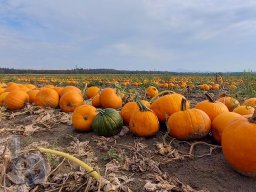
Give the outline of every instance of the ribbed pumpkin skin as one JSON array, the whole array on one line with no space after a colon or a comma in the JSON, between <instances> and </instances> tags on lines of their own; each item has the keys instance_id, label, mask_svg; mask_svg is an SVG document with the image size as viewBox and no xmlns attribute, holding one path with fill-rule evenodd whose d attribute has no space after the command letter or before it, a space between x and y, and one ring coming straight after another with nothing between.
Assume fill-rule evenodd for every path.
<instances>
[{"instance_id":1,"label":"ribbed pumpkin skin","mask_svg":"<svg viewBox=\"0 0 256 192\"><path fill-rule=\"evenodd\" d=\"M196 104L195 108L202 110L210 117L211 121L213 121L215 117L222 113L223 112L227 112L229 111L225 104L222 103L217 101L215 102L211 102L207 100L200 102Z\"/></svg>"},{"instance_id":2,"label":"ribbed pumpkin skin","mask_svg":"<svg viewBox=\"0 0 256 192\"><path fill-rule=\"evenodd\" d=\"M122 98L118 95L116 93L115 89L110 88L107 88L103 89L100 95L100 102L102 107L105 108L112 108L117 109L122 107Z\"/></svg>"},{"instance_id":3,"label":"ribbed pumpkin skin","mask_svg":"<svg viewBox=\"0 0 256 192\"><path fill-rule=\"evenodd\" d=\"M68 92L67 92L60 98L59 105L62 111L67 112L72 112L76 109L75 108L83 104L83 98L81 94L75 91L70 91Z\"/></svg>"},{"instance_id":4,"label":"ribbed pumpkin skin","mask_svg":"<svg viewBox=\"0 0 256 192\"><path fill-rule=\"evenodd\" d=\"M60 96L60 97L66 93L70 91L75 91L81 94L82 94L81 90L78 88L74 86L67 86L65 87L61 90L59 94Z\"/></svg>"},{"instance_id":5,"label":"ribbed pumpkin skin","mask_svg":"<svg viewBox=\"0 0 256 192\"><path fill-rule=\"evenodd\" d=\"M159 122L157 116L151 111L140 111L138 108L132 115L129 124L129 128L131 132L135 135L142 137L147 137L155 135L158 132L159 128Z\"/></svg>"},{"instance_id":6,"label":"ribbed pumpkin skin","mask_svg":"<svg viewBox=\"0 0 256 192\"><path fill-rule=\"evenodd\" d=\"M93 130L97 135L104 136L109 137L107 136L112 136L117 134L121 131L123 124L123 120L119 112L114 109L110 108L106 108L99 111L99 113L98 113L93 121L92 126Z\"/></svg>"},{"instance_id":7,"label":"ribbed pumpkin skin","mask_svg":"<svg viewBox=\"0 0 256 192\"><path fill-rule=\"evenodd\" d=\"M122 107L121 111L121 115L125 124L129 124L131 118L134 112L139 110L139 108L136 102L129 102L127 103ZM143 100L141 101L144 106L145 104L145 106L150 108L150 103L147 101Z\"/></svg>"},{"instance_id":8,"label":"ribbed pumpkin skin","mask_svg":"<svg viewBox=\"0 0 256 192\"><path fill-rule=\"evenodd\" d=\"M75 129L81 131L85 131L87 132L92 130L92 123L97 114L96 108L90 105L82 105L78 107L74 110L74 111L72 115L72 124Z\"/></svg>"},{"instance_id":9,"label":"ribbed pumpkin skin","mask_svg":"<svg viewBox=\"0 0 256 192\"><path fill-rule=\"evenodd\" d=\"M157 96L158 95L158 91L156 87L152 86L149 86L146 90L145 92L147 96L152 97L150 98Z\"/></svg>"},{"instance_id":10,"label":"ribbed pumpkin skin","mask_svg":"<svg viewBox=\"0 0 256 192\"><path fill-rule=\"evenodd\" d=\"M0 95L0 106L3 106L4 104L5 97L11 92L5 92L1 94Z\"/></svg>"},{"instance_id":11,"label":"ribbed pumpkin skin","mask_svg":"<svg viewBox=\"0 0 256 192\"><path fill-rule=\"evenodd\" d=\"M211 126L211 121L207 114L203 111L198 109L192 108L194 109L188 109L184 111L180 111L175 113L168 118L167 125L168 131L171 136L178 139L183 140L196 139L201 138L205 136L210 132Z\"/></svg>"},{"instance_id":12,"label":"ribbed pumpkin skin","mask_svg":"<svg viewBox=\"0 0 256 192\"><path fill-rule=\"evenodd\" d=\"M35 103L36 97L37 93L38 95L39 90L33 89L35 90L31 90L27 92L29 96L29 103L31 104Z\"/></svg>"},{"instance_id":13,"label":"ribbed pumpkin skin","mask_svg":"<svg viewBox=\"0 0 256 192\"><path fill-rule=\"evenodd\" d=\"M44 88L40 89L40 90L36 96L36 105L44 107L50 107L54 108L58 106L59 102L59 96L57 92L53 89L49 88Z\"/></svg>"},{"instance_id":14,"label":"ribbed pumpkin skin","mask_svg":"<svg viewBox=\"0 0 256 192\"><path fill-rule=\"evenodd\" d=\"M250 98L246 100L245 100L242 105L253 106L251 107L256 107L256 98Z\"/></svg>"},{"instance_id":15,"label":"ribbed pumpkin skin","mask_svg":"<svg viewBox=\"0 0 256 192\"><path fill-rule=\"evenodd\" d=\"M95 86L93 86L88 88L87 87L86 93L86 97L89 99L93 97L99 93L100 90L101 89Z\"/></svg>"},{"instance_id":16,"label":"ribbed pumpkin skin","mask_svg":"<svg viewBox=\"0 0 256 192\"><path fill-rule=\"evenodd\" d=\"M28 102L29 98L28 94L26 92L19 90L18 91L14 91L9 93L5 98L4 103L7 109L11 110L15 110L22 109L25 105L26 102Z\"/></svg>"},{"instance_id":17,"label":"ribbed pumpkin skin","mask_svg":"<svg viewBox=\"0 0 256 192\"><path fill-rule=\"evenodd\" d=\"M222 134L224 130L229 124L230 123L237 118L241 116L240 114L232 112L224 112L220 114L213 120L212 125L212 133L215 140L219 143L221 143Z\"/></svg>"},{"instance_id":18,"label":"ribbed pumpkin skin","mask_svg":"<svg viewBox=\"0 0 256 192\"><path fill-rule=\"evenodd\" d=\"M256 123L250 123L247 118L241 116L241 117L230 123L228 127L226 127L222 135L222 148L223 154L228 163L237 171L247 176L256 176L256 140Z\"/></svg>"},{"instance_id":19,"label":"ribbed pumpkin skin","mask_svg":"<svg viewBox=\"0 0 256 192\"><path fill-rule=\"evenodd\" d=\"M217 100L217 101L221 102L226 105L229 110L229 111L233 111L236 107L240 106L240 105L239 101L234 98L229 96L224 96L226 97L222 97Z\"/></svg>"},{"instance_id":20,"label":"ribbed pumpkin skin","mask_svg":"<svg viewBox=\"0 0 256 192\"><path fill-rule=\"evenodd\" d=\"M100 94L98 94L92 98L92 105L97 108L100 107L101 107L100 100Z\"/></svg>"},{"instance_id":21,"label":"ribbed pumpkin skin","mask_svg":"<svg viewBox=\"0 0 256 192\"><path fill-rule=\"evenodd\" d=\"M164 122L166 118L166 115L171 116L172 114L181 110L181 102L184 97L183 95L175 93L172 94L163 96L154 101L151 105L151 108L157 116L159 120L160 121ZM186 107L189 108L189 102L187 101Z\"/></svg>"},{"instance_id":22,"label":"ribbed pumpkin skin","mask_svg":"<svg viewBox=\"0 0 256 192\"><path fill-rule=\"evenodd\" d=\"M242 105L238 107L233 110L233 112L237 113L241 115L252 115L253 114L255 110L254 107L250 106Z\"/></svg>"}]
</instances>

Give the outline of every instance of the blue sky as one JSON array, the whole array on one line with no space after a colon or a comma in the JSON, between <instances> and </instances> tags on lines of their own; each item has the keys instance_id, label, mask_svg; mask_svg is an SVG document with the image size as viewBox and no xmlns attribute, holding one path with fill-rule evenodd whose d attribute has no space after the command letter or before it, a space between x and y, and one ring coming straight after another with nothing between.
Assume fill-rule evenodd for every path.
<instances>
[{"instance_id":1,"label":"blue sky","mask_svg":"<svg viewBox=\"0 0 256 192\"><path fill-rule=\"evenodd\" d=\"M77 0L73 1L67 0L0 0L0 67L6 67L40 69L71 69L77 66L83 68L108 68L134 70L150 70L175 71L180 68L190 71L231 71L256 70L256 0L250 0Z\"/></svg>"}]
</instances>

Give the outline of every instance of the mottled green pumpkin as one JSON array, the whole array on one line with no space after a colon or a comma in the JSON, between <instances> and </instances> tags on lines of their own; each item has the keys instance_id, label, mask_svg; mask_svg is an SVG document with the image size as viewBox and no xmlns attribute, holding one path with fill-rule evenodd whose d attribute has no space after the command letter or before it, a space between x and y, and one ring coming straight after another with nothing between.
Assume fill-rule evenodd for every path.
<instances>
[{"instance_id":1,"label":"mottled green pumpkin","mask_svg":"<svg viewBox=\"0 0 256 192\"><path fill-rule=\"evenodd\" d=\"M120 114L117 110L111 108L107 108L105 109L101 109L97 111L99 112L96 116L93 121L92 126L93 130L97 135L104 136L112 136L117 134L121 131L123 124L123 120Z\"/></svg>"}]
</instances>

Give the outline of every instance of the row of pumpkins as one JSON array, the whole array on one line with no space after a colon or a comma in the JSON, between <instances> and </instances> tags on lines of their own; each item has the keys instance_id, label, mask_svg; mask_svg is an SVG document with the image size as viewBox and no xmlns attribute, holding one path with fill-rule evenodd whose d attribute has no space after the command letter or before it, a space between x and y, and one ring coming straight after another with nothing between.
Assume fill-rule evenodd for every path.
<instances>
[{"instance_id":1,"label":"row of pumpkins","mask_svg":"<svg viewBox=\"0 0 256 192\"><path fill-rule=\"evenodd\" d=\"M132 133L137 136L146 137L155 135L159 129L159 122L165 122L169 133L173 137L182 140L197 139L207 136L211 131L215 140L222 145L223 153L226 160L239 172L245 175L256 175L256 110L254 113L254 107L256 107L256 98L251 98L244 101L241 107L239 101L229 96L223 96L216 101L207 93L207 100L197 103L195 108L189 108L190 104L183 95L173 92L165 91L159 94L156 88L151 86L146 89L146 93L149 97L153 97L152 103L145 100L137 100L133 102L129 102L122 106L122 96L117 94L115 89L111 88L105 88L101 90L97 87L88 87L85 93L87 98L92 100L92 105L84 104L84 99L81 90L73 86L60 87L48 86L39 89L33 88L29 90L25 91L21 89L10 91L10 86L19 86L15 84L6 86L1 94L0 92L0 104L11 110L21 109L27 101L36 105L46 107L60 107L62 111L69 112L73 112L72 117L72 125L77 130L87 132L93 130L96 134L104 136L112 136L120 132L124 124L128 125ZM161 94L168 92L167 96ZM117 109L121 109L120 113Z\"/></svg>"}]
</instances>

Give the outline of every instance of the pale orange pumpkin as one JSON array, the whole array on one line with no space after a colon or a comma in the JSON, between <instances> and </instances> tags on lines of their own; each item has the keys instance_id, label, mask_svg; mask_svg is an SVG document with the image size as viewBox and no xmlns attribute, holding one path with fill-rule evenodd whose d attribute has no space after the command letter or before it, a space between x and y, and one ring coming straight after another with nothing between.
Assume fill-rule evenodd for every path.
<instances>
[{"instance_id":1,"label":"pale orange pumpkin","mask_svg":"<svg viewBox=\"0 0 256 192\"><path fill-rule=\"evenodd\" d=\"M100 88L96 87L97 86L93 86L88 88L87 88L85 93L87 98L89 99L94 97L95 96L100 92Z\"/></svg>"},{"instance_id":2,"label":"pale orange pumpkin","mask_svg":"<svg viewBox=\"0 0 256 192\"><path fill-rule=\"evenodd\" d=\"M116 109L121 108L122 104L122 98L118 95L116 94L116 90L111 88L104 88L101 93L100 96L100 103L103 108L112 108Z\"/></svg>"},{"instance_id":3,"label":"pale orange pumpkin","mask_svg":"<svg viewBox=\"0 0 256 192\"><path fill-rule=\"evenodd\" d=\"M35 100L35 104L39 106L46 107L50 107L54 108L58 106L59 102L59 95L54 89L48 88L44 88L40 89L40 90L36 96Z\"/></svg>"}]
</instances>

